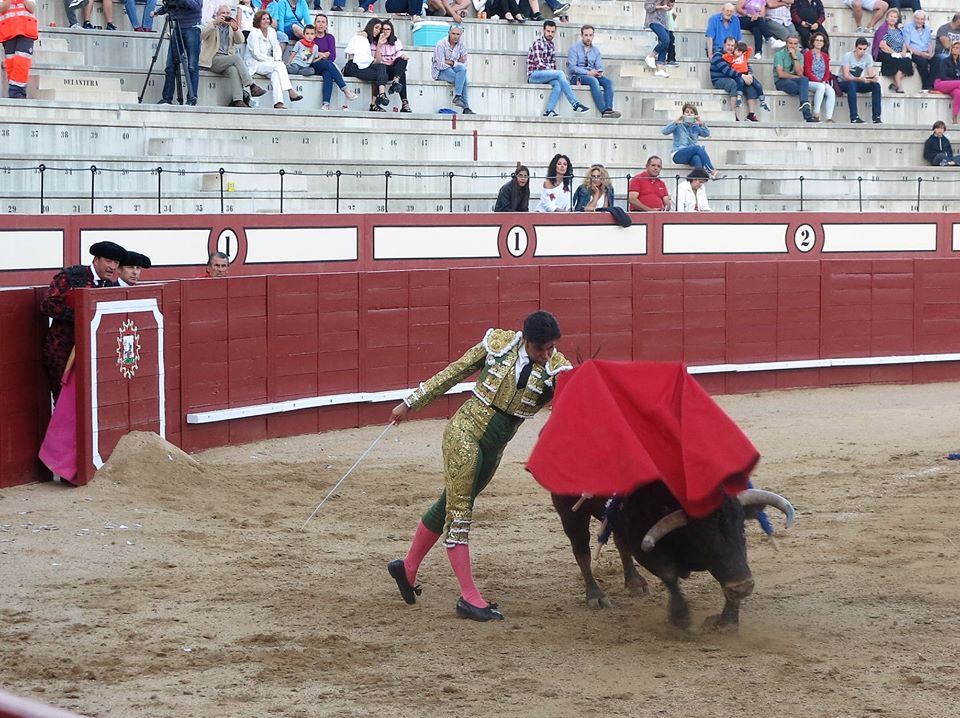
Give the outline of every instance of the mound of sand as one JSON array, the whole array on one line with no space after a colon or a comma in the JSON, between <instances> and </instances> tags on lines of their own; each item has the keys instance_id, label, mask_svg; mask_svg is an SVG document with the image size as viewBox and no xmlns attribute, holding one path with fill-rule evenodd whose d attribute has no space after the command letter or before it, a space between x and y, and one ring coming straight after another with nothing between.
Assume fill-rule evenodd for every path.
<instances>
[{"instance_id":1,"label":"mound of sand","mask_svg":"<svg viewBox=\"0 0 960 718\"><path fill-rule=\"evenodd\" d=\"M123 436L106 462L96 473L94 479L106 479L122 484L126 483L161 484L165 491L176 491L193 485L204 475L204 469L198 461L155 433L135 431Z\"/></svg>"}]
</instances>

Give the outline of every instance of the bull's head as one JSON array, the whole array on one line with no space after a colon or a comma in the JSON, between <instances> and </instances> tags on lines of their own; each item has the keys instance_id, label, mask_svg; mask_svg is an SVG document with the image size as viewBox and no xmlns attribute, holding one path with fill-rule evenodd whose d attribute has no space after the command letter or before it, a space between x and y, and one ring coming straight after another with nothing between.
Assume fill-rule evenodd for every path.
<instances>
[{"instance_id":1,"label":"bull's head","mask_svg":"<svg viewBox=\"0 0 960 718\"><path fill-rule=\"evenodd\" d=\"M747 489L737 494L736 501L727 496L719 509L702 518L691 518L682 510L675 511L663 517L648 530L641 543L642 552L650 552L663 537L678 529L686 527L685 536L699 558L703 560L704 565L725 588L749 594L753 584L746 558L746 547L743 530L743 523L747 515L753 515L764 506L771 506L785 513L787 529L795 521L795 511L789 501L776 493L755 489Z\"/></svg>"}]
</instances>

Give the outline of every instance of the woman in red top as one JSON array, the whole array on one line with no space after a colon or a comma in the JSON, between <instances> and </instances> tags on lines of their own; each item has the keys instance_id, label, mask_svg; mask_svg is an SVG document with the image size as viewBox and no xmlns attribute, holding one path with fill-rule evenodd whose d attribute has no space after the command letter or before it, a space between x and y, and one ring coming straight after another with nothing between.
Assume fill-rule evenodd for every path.
<instances>
[{"instance_id":1,"label":"woman in red top","mask_svg":"<svg viewBox=\"0 0 960 718\"><path fill-rule=\"evenodd\" d=\"M25 99L32 59L34 42L38 37L38 25L36 15L36 0L0 0L0 41L3 45L5 56L5 68L8 80L8 97L16 99Z\"/></svg>"},{"instance_id":2,"label":"woman in red top","mask_svg":"<svg viewBox=\"0 0 960 718\"><path fill-rule=\"evenodd\" d=\"M821 106L826 97L825 122L833 122L832 118L836 100L836 95L831 83L829 56L824 50L826 42L826 36L816 31L811 37L811 48L804 53L804 74L809 81L809 88L814 91L813 116L819 120Z\"/></svg>"}]
</instances>

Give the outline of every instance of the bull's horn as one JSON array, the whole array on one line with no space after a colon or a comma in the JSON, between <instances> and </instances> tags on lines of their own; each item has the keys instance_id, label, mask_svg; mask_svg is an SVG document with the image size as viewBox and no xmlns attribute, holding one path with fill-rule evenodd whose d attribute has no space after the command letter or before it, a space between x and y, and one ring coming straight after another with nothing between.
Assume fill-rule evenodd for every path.
<instances>
[{"instance_id":1,"label":"bull's horn","mask_svg":"<svg viewBox=\"0 0 960 718\"><path fill-rule=\"evenodd\" d=\"M683 510L677 510L660 519L655 525L650 528L644 537L641 544L641 548L643 552L648 552L652 551L658 541L673 530L683 527L687 524L687 516Z\"/></svg>"},{"instance_id":2,"label":"bull's horn","mask_svg":"<svg viewBox=\"0 0 960 718\"><path fill-rule=\"evenodd\" d=\"M737 497L742 506L760 505L771 506L781 511L786 517L786 528L790 528L795 520L795 510L791 503L786 499L780 495L770 491L755 489L747 489L740 492Z\"/></svg>"}]
</instances>

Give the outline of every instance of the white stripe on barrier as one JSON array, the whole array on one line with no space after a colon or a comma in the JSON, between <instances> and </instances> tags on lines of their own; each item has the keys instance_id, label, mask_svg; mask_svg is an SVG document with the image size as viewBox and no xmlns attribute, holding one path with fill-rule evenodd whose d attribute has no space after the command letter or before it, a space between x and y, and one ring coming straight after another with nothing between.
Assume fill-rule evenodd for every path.
<instances>
[{"instance_id":1,"label":"white stripe on barrier","mask_svg":"<svg viewBox=\"0 0 960 718\"><path fill-rule=\"evenodd\" d=\"M202 412L191 412L186 415L187 424L203 424L327 406L360 403L372 403L401 400L413 392L413 388L378 392L366 392L308 397L278 402ZM871 366L960 361L960 353L942 354L889 356L881 357L857 357L709 365L689 366L687 371L691 374L744 373L768 371L849 366ZM455 394L471 391L475 383L459 383L446 393Z\"/></svg>"}]
</instances>

